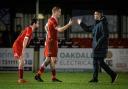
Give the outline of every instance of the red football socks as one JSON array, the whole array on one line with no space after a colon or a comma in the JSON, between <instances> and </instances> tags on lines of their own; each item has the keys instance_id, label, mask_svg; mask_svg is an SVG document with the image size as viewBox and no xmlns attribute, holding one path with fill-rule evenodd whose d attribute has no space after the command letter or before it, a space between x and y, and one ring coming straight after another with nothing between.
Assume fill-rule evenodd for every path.
<instances>
[{"instance_id":1,"label":"red football socks","mask_svg":"<svg viewBox=\"0 0 128 89\"><path fill-rule=\"evenodd\" d=\"M23 69L18 69L18 75L19 79L23 79Z\"/></svg>"},{"instance_id":2,"label":"red football socks","mask_svg":"<svg viewBox=\"0 0 128 89\"><path fill-rule=\"evenodd\" d=\"M52 71L52 80L56 79L56 70L54 68Z\"/></svg>"},{"instance_id":3,"label":"red football socks","mask_svg":"<svg viewBox=\"0 0 128 89\"><path fill-rule=\"evenodd\" d=\"M37 75L40 75L45 72L43 71L45 70L44 66L41 66L41 67L37 73Z\"/></svg>"}]
</instances>

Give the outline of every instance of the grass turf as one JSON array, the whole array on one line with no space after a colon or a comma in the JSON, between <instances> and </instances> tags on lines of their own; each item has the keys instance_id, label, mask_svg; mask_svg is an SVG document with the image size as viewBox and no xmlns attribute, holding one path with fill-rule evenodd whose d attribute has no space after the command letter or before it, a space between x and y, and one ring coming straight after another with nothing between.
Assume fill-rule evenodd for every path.
<instances>
[{"instance_id":1,"label":"grass turf","mask_svg":"<svg viewBox=\"0 0 128 89\"><path fill-rule=\"evenodd\" d=\"M42 77L44 81L45 82L38 82L34 80L34 73L30 72L25 72L24 75L24 79L28 80L29 81L25 84L18 84L17 81L17 72L9 72L11 73L0 72L0 89L127 89L128 85L128 73L118 73L119 75L116 82L113 84L110 83L110 77L105 73L100 73L99 76L99 82L97 83L88 83L88 82L91 78L92 77L92 73L84 72L79 72L73 73L65 72L57 73L58 80L59 79L63 81L62 83L51 82L51 76L50 72L46 72Z\"/></svg>"}]
</instances>

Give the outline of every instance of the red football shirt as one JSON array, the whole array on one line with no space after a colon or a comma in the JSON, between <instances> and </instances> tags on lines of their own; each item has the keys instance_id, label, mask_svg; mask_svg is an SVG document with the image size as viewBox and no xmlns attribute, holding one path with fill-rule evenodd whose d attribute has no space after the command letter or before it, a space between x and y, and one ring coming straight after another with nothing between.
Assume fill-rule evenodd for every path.
<instances>
[{"instance_id":1,"label":"red football shirt","mask_svg":"<svg viewBox=\"0 0 128 89\"><path fill-rule=\"evenodd\" d=\"M56 28L58 24L57 20L55 19L57 18L51 17L50 17L47 24L48 29L47 30L47 34L45 43L44 56L47 57L57 57L58 47L58 41L57 43L58 39L57 34L58 32Z\"/></svg>"},{"instance_id":2,"label":"red football shirt","mask_svg":"<svg viewBox=\"0 0 128 89\"><path fill-rule=\"evenodd\" d=\"M28 27L25 28L20 34L15 41L13 45L13 51L15 59L19 59L19 58L22 54L23 42L25 37L29 37L29 40L27 44L29 44L30 41L32 37L32 28L28 26Z\"/></svg>"},{"instance_id":3,"label":"red football shirt","mask_svg":"<svg viewBox=\"0 0 128 89\"><path fill-rule=\"evenodd\" d=\"M18 37L15 42L19 44L21 44L21 48L23 46L23 42L25 37L29 37L29 39L28 44L29 44L32 37L32 28L29 26L27 27L22 31Z\"/></svg>"},{"instance_id":4,"label":"red football shirt","mask_svg":"<svg viewBox=\"0 0 128 89\"><path fill-rule=\"evenodd\" d=\"M47 35L47 39L57 40L58 37L57 36L58 34L56 33L58 33L56 29L56 28L58 24L57 20L55 19L57 18L51 17L48 21L48 28L47 32L48 30Z\"/></svg>"}]
</instances>

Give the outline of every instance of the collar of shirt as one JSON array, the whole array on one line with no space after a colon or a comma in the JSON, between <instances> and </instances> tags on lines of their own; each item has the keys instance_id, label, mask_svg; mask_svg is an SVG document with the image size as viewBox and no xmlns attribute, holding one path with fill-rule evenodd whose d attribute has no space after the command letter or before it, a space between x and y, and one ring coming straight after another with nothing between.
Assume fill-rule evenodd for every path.
<instances>
[{"instance_id":1,"label":"collar of shirt","mask_svg":"<svg viewBox=\"0 0 128 89\"><path fill-rule=\"evenodd\" d=\"M54 16L50 16L55 19L58 24L58 21L56 17Z\"/></svg>"}]
</instances>

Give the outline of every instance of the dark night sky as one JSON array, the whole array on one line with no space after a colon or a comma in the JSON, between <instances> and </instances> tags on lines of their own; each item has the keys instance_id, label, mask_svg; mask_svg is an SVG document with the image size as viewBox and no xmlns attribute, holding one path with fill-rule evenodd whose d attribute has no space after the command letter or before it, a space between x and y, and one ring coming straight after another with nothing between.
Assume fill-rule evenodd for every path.
<instances>
[{"instance_id":1,"label":"dark night sky","mask_svg":"<svg viewBox=\"0 0 128 89\"><path fill-rule=\"evenodd\" d=\"M89 10L97 9L108 10L112 10L114 14L115 13L119 13L126 14L128 13L128 5L125 5L126 1L122 0L124 2L121 2L121 0L39 0L40 2L39 7L40 5L40 10L45 9L47 11L49 11L54 5L58 5L59 6L66 11L70 11L74 9ZM0 8L10 8L21 11L33 11L35 10L35 6L36 0L3 0L0 4Z\"/></svg>"}]
</instances>

